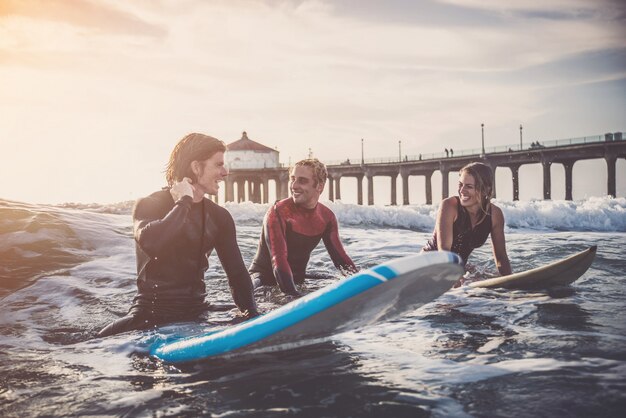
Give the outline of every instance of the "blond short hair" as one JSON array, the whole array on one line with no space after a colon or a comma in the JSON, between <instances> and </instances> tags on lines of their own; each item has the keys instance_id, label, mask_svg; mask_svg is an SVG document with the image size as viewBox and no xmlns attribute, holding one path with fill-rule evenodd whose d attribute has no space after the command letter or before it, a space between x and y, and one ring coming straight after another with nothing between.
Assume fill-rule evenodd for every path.
<instances>
[{"instance_id":1,"label":"blond short hair","mask_svg":"<svg viewBox=\"0 0 626 418\"><path fill-rule=\"evenodd\" d=\"M311 168L314 174L314 178L316 182L315 186L320 183L324 185L327 179L328 175L327 169L325 165L320 161L316 158L310 158L296 162L290 171L290 175L296 167L302 167L302 166Z\"/></svg>"}]
</instances>

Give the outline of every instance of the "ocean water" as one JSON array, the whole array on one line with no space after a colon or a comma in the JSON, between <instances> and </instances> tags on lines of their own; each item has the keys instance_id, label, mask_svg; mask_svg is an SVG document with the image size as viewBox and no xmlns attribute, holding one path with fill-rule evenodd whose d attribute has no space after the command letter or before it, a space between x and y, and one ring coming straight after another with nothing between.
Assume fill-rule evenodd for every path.
<instances>
[{"instance_id":1,"label":"ocean water","mask_svg":"<svg viewBox=\"0 0 626 418\"><path fill-rule=\"evenodd\" d=\"M626 199L596 198L574 202L556 201L498 202L505 214L508 252L515 272L533 268L598 244L597 259L586 274L570 286L537 291L522 291L457 288L396 320L334 337L330 341L279 352L208 361L176 368L145 355L151 343L174 333L193 333L231 325L232 311L216 312L204 323L175 324L158 330L132 332L104 339L93 338L97 330L126 312L135 292L135 263L129 202L113 205L36 205L0 200L0 417L122 416L127 417L203 416L224 417L423 417L532 417L623 417L626 410ZM328 203L338 216L345 248L361 268L417 252L431 234L437 206L363 207L338 203ZM238 226L238 237L245 261L249 262L254 254L266 205L226 204ZM321 245L314 251L309 269L326 277L309 281L304 291L312 291L337 279L334 268ZM207 276L208 297L215 303L232 304L224 275L214 255ZM469 262L486 275L495 272L489 243L472 254ZM259 306L268 312L284 302L278 293L258 293Z\"/></svg>"}]
</instances>

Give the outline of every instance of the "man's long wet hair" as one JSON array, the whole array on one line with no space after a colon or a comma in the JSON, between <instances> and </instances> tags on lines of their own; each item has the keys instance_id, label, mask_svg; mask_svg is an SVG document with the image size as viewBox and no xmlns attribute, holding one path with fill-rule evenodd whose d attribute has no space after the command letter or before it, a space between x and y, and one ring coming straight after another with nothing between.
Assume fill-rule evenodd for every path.
<instances>
[{"instance_id":1,"label":"man's long wet hair","mask_svg":"<svg viewBox=\"0 0 626 418\"><path fill-rule=\"evenodd\" d=\"M296 167L302 166L311 168L314 174L314 178L316 182L315 187L319 184L325 185L328 175L327 169L325 165L320 161L316 158L311 158L298 161L294 165L290 170L290 175Z\"/></svg>"},{"instance_id":2,"label":"man's long wet hair","mask_svg":"<svg viewBox=\"0 0 626 418\"><path fill-rule=\"evenodd\" d=\"M212 157L216 152L226 152L226 146L224 142L213 137L198 133L191 133L182 138L173 149L168 163L165 172L167 183L170 187L176 182L182 181L184 177L190 178L194 182L198 181L191 168L192 161L203 161Z\"/></svg>"},{"instance_id":3,"label":"man's long wet hair","mask_svg":"<svg viewBox=\"0 0 626 418\"><path fill-rule=\"evenodd\" d=\"M478 162L474 162L466 165L459 171L459 175L465 172L466 173L473 176L475 183L475 188L480 197L480 206L483 212L487 215L487 210L493 195L493 173L490 167L483 163Z\"/></svg>"}]
</instances>

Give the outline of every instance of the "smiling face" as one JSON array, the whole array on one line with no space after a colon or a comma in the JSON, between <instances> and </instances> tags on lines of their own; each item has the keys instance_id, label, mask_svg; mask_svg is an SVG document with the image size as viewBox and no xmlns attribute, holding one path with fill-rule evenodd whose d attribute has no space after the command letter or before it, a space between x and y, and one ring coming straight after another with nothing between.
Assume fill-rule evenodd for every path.
<instances>
[{"instance_id":1,"label":"smiling face","mask_svg":"<svg viewBox=\"0 0 626 418\"><path fill-rule=\"evenodd\" d=\"M467 165L462 168L459 173L459 178L458 193L462 205L472 212L476 210L480 210L487 215L490 202L493 195L493 172L491 168L483 163L475 162Z\"/></svg>"},{"instance_id":2,"label":"smiling face","mask_svg":"<svg viewBox=\"0 0 626 418\"><path fill-rule=\"evenodd\" d=\"M310 209L314 208L317 204L324 186L324 184L316 181L313 169L307 166L296 166L292 171L290 177L289 186L294 204Z\"/></svg>"},{"instance_id":3,"label":"smiling face","mask_svg":"<svg viewBox=\"0 0 626 418\"><path fill-rule=\"evenodd\" d=\"M204 194L217 195L219 188L219 182L223 181L228 174L224 161L224 152L217 152L207 159L202 161L192 161L192 171L196 174L197 180L192 186L199 188Z\"/></svg>"},{"instance_id":4,"label":"smiling face","mask_svg":"<svg viewBox=\"0 0 626 418\"><path fill-rule=\"evenodd\" d=\"M460 200L462 206L469 208L475 206L480 206L481 198L480 194L476 187L475 177L465 171L461 171L459 178L458 189L458 193Z\"/></svg>"}]
</instances>

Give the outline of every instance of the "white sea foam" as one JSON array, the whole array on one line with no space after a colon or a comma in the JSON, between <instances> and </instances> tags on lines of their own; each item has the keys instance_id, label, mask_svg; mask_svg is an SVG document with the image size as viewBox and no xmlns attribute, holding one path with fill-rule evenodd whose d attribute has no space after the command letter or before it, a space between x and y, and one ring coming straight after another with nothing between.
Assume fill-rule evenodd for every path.
<instances>
[{"instance_id":1,"label":"white sea foam","mask_svg":"<svg viewBox=\"0 0 626 418\"><path fill-rule=\"evenodd\" d=\"M493 200L495 204L502 208L508 229L588 231L626 232L626 198L613 198L609 197L597 198L593 197L585 200L575 201L554 200L506 201ZM335 213L340 224L344 226L399 228L425 232L433 231L438 205L378 206L364 206L339 202L325 202ZM261 221L269 206L268 204L255 204L247 202L238 204L229 202L224 205L231 212L236 222Z\"/></svg>"},{"instance_id":2,"label":"white sea foam","mask_svg":"<svg viewBox=\"0 0 626 418\"><path fill-rule=\"evenodd\" d=\"M505 216L507 227L512 228L551 229L556 230L626 232L626 198L592 197L585 200L575 201L553 200L555 201L538 200L510 202L502 201L497 203L502 209Z\"/></svg>"},{"instance_id":3,"label":"white sea foam","mask_svg":"<svg viewBox=\"0 0 626 418\"><path fill-rule=\"evenodd\" d=\"M573 201L559 200L543 200L515 201L493 200L504 212L507 228L511 229L587 231L626 232L626 198L598 197L591 197L584 200ZM429 232L433 230L439 204L429 205L372 206L326 201L325 204L332 209L341 225L408 229L416 231ZM256 204L249 202L236 203L228 202L222 205L227 208L237 223L261 222L270 204ZM67 204L62 207L84 209L90 211L117 214L130 214L133 202L121 202L113 205L89 205Z\"/></svg>"}]
</instances>

